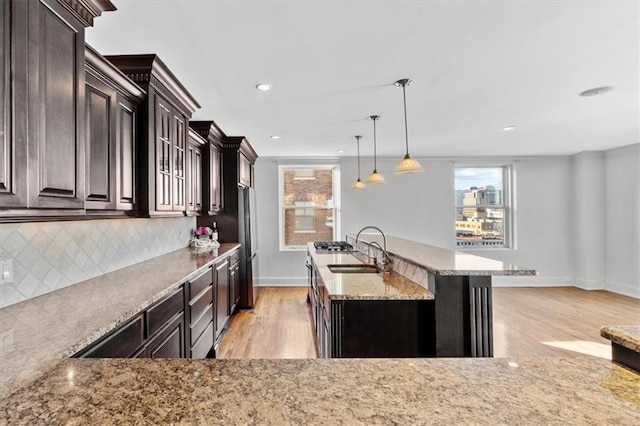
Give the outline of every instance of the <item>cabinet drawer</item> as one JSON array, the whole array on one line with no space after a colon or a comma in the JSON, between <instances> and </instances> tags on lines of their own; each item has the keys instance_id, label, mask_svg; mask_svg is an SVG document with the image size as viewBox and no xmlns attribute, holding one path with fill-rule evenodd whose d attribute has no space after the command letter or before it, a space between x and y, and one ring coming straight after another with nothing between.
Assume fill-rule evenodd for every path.
<instances>
[{"instance_id":1,"label":"cabinet drawer","mask_svg":"<svg viewBox=\"0 0 640 426\"><path fill-rule=\"evenodd\" d=\"M204 332L193 346L191 350L191 358L196 359L200 359L205 358L213 346L213 322L210 322L208 326Z\"/></svg>"},{"instance_id":2,"label":"cabinet drawer","mask_svg":"<svg viewBox=\"0 0 640 426\"><path fill-rule=\"evenodd\" d=\"M183 288L181 287L175 291L175 292L153 307L147 310L147 336L151 336L163 327L167 321L168 321L176 314L183 310L184 304Z\"/></svg>"},{"instance_id":3,"label":"cabinet drawer","mask_svg":"<svg viewBox=\"0 0 640 426\"><path fill-rule=\"evenodd\" d=\"M211 304L213 296L213 287L209 286L194 300L190 301L190 319L189 323L191 324L195 322L197 318L199 318L207 307L207 306Z\"/></svg>"},{"instance_id":4,"label":"cabinet drawer","mask_svg":"<svg viewBox=\"0 0 640 426\"><path fill-rule=\"evenodd\" d=\"M213 284L213 276L211 266L205 272L190 281L189 285L189 300L191 300L201 293L203 289Z\"/></svg>"},{"instance_id":5,"label":"cabinet drawer","mask_svg":"<svg viewBox=\"0 0 640 426\"><path fill-rule=\"evenodd\" d=\"M209 304L201 316L191 324L191 340L190 345L193 346L204 330L208 327L209 323L213 320L213 305Z\"/></svg>"},{"instance_id":6,"label":"cabinet drawer","mask_svg":"<svg viewBox=\"0 0 640 426\"><path fill-rule=\"evenodd\" d=\"M144 339L143 333L144 327L143 315L140 315L130 323L124 326L118 331L80 356L83 358L126 358L130 356L141 346Z\"/></svg>"},{"instance_id":7,"label":"cabinet drawer","mask_svg":"<svg viewBox=\"0 0 640 426\"><path fill-rule=\"evenodd\" d=\"M233 265L239 262L240 258L240 254L239 251L234 251L230 256L230 265Z\"/></svg>"}]
</instances>

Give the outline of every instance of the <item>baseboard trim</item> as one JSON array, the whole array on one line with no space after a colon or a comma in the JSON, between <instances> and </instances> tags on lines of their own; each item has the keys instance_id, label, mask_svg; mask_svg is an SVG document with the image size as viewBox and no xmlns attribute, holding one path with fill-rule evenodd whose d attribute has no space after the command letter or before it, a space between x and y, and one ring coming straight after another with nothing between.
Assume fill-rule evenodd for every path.
<instances>
[{"instance_id":1,"label":"baseboard trim","mask_svg":"<svg viewBox=\"0 0 640 426\"><path fill-rule=\"evenodd\" d=\"M293 287L308 286L308 277L259 277L256 281L255 286L260 287Z\"/></svg>"},{"instance_id":2,"label":"baseboard trim","mask_svg":"<svg viewBox=\"0 0 640 426\"><path fill-rule=\"evenodd\" d=\"M605 282L604 290L623 295L638 299L640 299L640 287L636 286L629 285L629 284L610 281Z\"/></svg>"},{"instance_id":3,"label":"baseboard trim","mask_svg":"<svg viewBox=\"0 0 640 426\"><path fill-rule=\"evenodd\" d=\"M605 283L604 279L586 279L575 277L574 280L574 286L586 290L605 290Z\"/></svg>"}]
</instances>

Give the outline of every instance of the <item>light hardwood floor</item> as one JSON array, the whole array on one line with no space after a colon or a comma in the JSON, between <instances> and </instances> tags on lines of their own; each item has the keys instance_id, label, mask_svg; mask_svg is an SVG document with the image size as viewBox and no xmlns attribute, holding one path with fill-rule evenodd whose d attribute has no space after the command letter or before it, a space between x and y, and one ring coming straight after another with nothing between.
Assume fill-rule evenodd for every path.
<instances>
[{"instance_id":1,"label":"light hardwood floor","mask_svg":"<svg viewBox=\"0 0 640 426\"><path fill-rule=\"evenodd\" d=\"M550 288L493 288L494 357L556 357L595 356L610 358L611 350L609 341L600 337L599 330L602 325L617 325L640 324L640 300L603 291L587 291L571 287ZM234 316L218 351L218 358L317 358L310 313L306 300L307 288L264 288L254 309L241 311Z\"/></svg>"},{"instance_id":2,"label":"light hardwood floor","mask_svg":"<svg viewBox=\"0 0 640 426\"><path fill-rule=\"evenodd\" d=\"M640 300L605 291L589 291L571 287L551 287L547 288L493 288L493 305L494 357L515 357L596 356L610 359L611 355L610 341L600 337L600 327L604 325L621 325L640 324Z\"/></svg>"},{"instance_id":3,"label":"light hardwood floor","mask_svg":"<svg viewBox=\"0 0 640 426\"><path fill-rule=\"evenodd\" d=\"M295 287L278 287L276 288L265 288L261 292L256 305L253 310L240 310L232 319L228 330L221 343L217 354L218 358L316 358L317 354L312 327L312 321L309 306L306 301L307 289Z\"/></svg>"}]
</instances>

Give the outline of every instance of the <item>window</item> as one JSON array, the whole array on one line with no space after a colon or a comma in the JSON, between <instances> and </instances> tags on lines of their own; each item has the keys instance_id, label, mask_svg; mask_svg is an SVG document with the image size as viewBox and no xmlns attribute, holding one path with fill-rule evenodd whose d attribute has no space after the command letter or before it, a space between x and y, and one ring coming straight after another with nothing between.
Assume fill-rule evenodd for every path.
<instances>
[{"instance_id":1,"label":"window","mask_svg":"<svg viewBox=\"0 0 640 426\"><path fill-rule=\"evenodd\" d=\"M512 246L512 236L510 231L512 222L512 210L510 206L510 196L511 166L494 166L492 167L455 167L455 174L455 224L456 246L460 248L485 248L496 247L503 248Z\"/></svg>"},{"instance_id":2,"label":"window","mask_svg":"<svg viewBox=\"0 0 640 426\"><path fill-rule=\"evenodd\" d=\"M279 166L280 208L280 250L305 250L308 242L337 240L339 233L337 217L339 211L338 207L339 167L332 165L307 165L303 166Z\"/></svg>"}]
</instances>

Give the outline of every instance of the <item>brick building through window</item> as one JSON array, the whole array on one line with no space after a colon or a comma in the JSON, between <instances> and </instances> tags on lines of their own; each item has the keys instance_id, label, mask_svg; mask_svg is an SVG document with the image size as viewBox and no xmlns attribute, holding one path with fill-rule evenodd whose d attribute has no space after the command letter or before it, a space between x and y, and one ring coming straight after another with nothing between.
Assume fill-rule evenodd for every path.
<instances>
[{"instance_id":1,"label":"brick building through window","mask_svg":"<svg viewBox=\"0 0 640 426\"><path fill-rule=\"evenodd\" d=\"M318 241L328 241L337 239L337 201L336 192L338 172L337 166L280 166L280 248L286 250L305 249L307 242Z\"/></svg>"}]
</instances>

